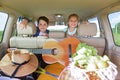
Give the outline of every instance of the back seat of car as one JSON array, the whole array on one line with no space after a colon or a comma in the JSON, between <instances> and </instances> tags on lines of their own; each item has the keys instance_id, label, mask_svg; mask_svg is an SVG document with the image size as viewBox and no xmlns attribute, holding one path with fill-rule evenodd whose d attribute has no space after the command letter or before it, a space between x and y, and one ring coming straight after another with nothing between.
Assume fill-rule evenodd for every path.
<instances>
[{"instance_id":1,"label":"back seat of car","mask_svg":"<svg viewBox=\"0 0 120 80\"><path fill-rule=\"evenodd\" d=\"M65 32L61 31L50 31L49 36L49 38L48 38L41 36L37 37L33 37L31 36L35 33L36 29L36 28L33 23L29 23L26 28L22 29L20 27L22 26L17 25L17 34L18 32L17 36L12 36L10 39L10 47L15 48L42 48L44 43L49 40L55 40L60 41L64 39L65 37ZM87 43L89 45L93 46L97 48L98 52L99 55L103 55L105 47L105 38L103 37L95 37L95 36L97 33L97 27L95 23L91 23L87 24L85 23L81 23L78 27L77 33L78 31L78 36L77 38L82 42Z\"/></svg>"},{"instance_id":2,"label":"back seat of car","mask_svg":"<svg viewBox=\"0 0 120 80\"><path fill-rule=\"evenodd\" d=\"M26 28L21 28L21 26L19 25L17 25L17 36L12 36L10 39L10 47L13 48L42 48L44 43L49 40L51 40L51 38L49 39L47 39L47 37L40 36L36 37L33 37L33 33L34 35L36 31L36 29L35 25L31 22L29 23L28 24Z\"/></svg>"},{"instance_id":3,"label":"back seat of car","mask_svg":"<svg viewBox=\"0 0 120 80\"><path fill-rule=\"evenodd\" d=\"M49 34L49 38L52 38L58 41L60 41L64 39L65 37L65 32L63 31L50 31Z\"/></svg>"},{"instance_id":4,"label":"back seat of car","mask_svg":"<svg viewBox=\"0 0 120 80\"><path fill-rule=\"evenodd\" d=\"M97 27L96 23L82 23L80 24L79 24L77 32L77 38L82 42L87 43L87 44L95 47L96 49L97 47L98 53L99 55L103 55L105 48L105 43L106 45L105 40L105 38L100 36L99 37L95 35L97 35ZM61 31L51 31L49 35L50 38L54 38L54 39L59 41L64 39L65 37L65 32Z\"/></svg>"},{"instance_id":5,"label":"back seat of car","mask_svg":"<svg viewBox=\"0 0 120 80\"><path fill-rule=\"evenodd\" d=\"M105 38L103 37L96 37L97 31L97 27L96 23L81 23L78 27L78 32L77 30L78 34L78 39L82 42L87 43L87 44L95 47L96 49L97 47L98 53L99 55L103 55L105 47Z\"/></svg>"}]
</instances>

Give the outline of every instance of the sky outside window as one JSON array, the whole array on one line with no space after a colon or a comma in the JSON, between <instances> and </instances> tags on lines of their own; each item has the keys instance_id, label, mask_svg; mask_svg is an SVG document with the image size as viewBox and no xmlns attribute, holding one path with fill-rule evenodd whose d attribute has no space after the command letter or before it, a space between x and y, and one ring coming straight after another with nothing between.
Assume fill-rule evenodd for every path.
<instances>
[{"instance_id":1,"label":"sky outside window","mask_svg":"<svg viewBox=\"0 0 120 80\"><path fill-rule=\"evenodd\" d=\"M8 17L8 14L0 12L0 31L3 31L5 27L6 22Z\"/></svg>"}]
</instances>

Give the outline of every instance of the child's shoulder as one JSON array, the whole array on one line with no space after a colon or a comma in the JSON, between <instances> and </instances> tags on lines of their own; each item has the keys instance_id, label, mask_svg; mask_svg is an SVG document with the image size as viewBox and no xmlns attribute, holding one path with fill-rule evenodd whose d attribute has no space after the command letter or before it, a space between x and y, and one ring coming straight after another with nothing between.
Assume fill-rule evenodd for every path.
<instances>
[{"instance_id":1,"label":"child's shoulder","mask_svg":"<svg viewBox=\"0 0 120 80\"><path fill-rule=\"evenodd\" d=\"M51 32L47 29L46 32L47 33Z\"/></svg>"},{"instance_id":2,"label":"child's shoulder","mask_svg":"<svg viewBox=\"0 0 120 80\"><path fill-rule=\"evenodd\" d=\"M62 31L67 32L68 28L66 28Z\"/></svg>"}]
</instances>

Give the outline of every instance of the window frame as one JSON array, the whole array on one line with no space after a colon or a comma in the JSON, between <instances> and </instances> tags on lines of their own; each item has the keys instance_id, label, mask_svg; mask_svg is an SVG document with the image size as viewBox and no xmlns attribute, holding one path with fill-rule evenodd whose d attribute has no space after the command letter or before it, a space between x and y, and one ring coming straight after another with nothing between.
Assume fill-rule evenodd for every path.
<instances>
[{"instance_id":1,"label":"window frame","mask_svg":"<svg viewBox=\"0 0 120 80\"><path fill-rule=\"evenodd\" d=\"M120 14L120 11L116 11L116 12L109 13L107 16L109 23L111 31L114 44L116 46L120 47L120 44L118 44L116 43L114 34L115 34L112 28L111 23L109 17L109 15L113 14L118 13ZM120 20L120 18L118 19ZM120 23L120 21L118 22ZM116 24L118 24L117 22Z\"/></svg>"}]
</instances>

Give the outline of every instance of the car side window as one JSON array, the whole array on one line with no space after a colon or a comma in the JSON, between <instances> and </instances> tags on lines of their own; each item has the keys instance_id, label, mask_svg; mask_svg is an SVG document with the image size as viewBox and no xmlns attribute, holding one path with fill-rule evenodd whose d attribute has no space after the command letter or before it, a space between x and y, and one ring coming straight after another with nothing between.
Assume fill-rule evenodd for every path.
<instances>
[{"instance_id":1,"label":"car side window","mask_svg":"<svg viewBox=\"0 0 120 80\"><path fill-rule=\"evenodd\" d=\"M108 18L110 23L113 36L115 45L120 46L120 10L119 12L115 12L108 15Z\"/></svg>"},{"instance_id":2,"label":"car side window","mask_svg":"<svg viewBox=\"0 0 120 80\"><path fill-rule=\"evenodd\" d=\"M8 16L8 14L6 13L0 12L0 41L1 43L2 39L5 27L7 22Z\"/></svg>"}]
</instances>

